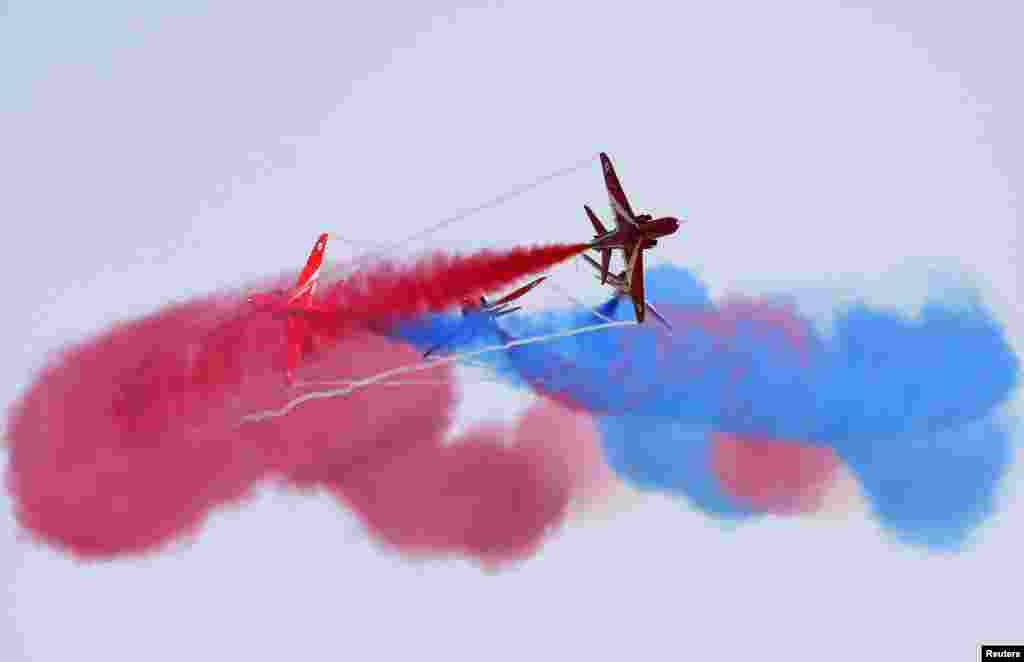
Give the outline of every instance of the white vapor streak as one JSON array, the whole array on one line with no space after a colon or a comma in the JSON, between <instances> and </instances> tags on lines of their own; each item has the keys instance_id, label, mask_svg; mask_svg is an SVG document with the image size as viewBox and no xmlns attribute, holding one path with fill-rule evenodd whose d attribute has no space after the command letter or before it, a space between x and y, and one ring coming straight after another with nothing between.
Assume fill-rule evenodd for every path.
<instances>
[{"instance_id":1,"label":"white vapor streak","mask_svg":"<svg viewBox=\"0 0 1024 662\"><path fill-rule=\"evenodd\" d=\"M463 220L483 211L500 206L553 180L573 173L593 162L595 156L591 155L571 165L552 172L540 177L528 184L509 192L505 193L475 207L461 211L452 216L442 220L403 239L390 244L384 244L353 260L351 265L344 263L336 265L329 270L327 275L346 266L357 267L364 264L372 258L381 258L391 251L415 240L424 238L435 232L440 230L449 225Z\"/></svg>"},{"instance_id":2,"label":"white vapor streak","mask_svg":"<svg viewBox=\"0 0 1024 662\"><path fill-rule=\"evenodd\" d=\"M391 369L361 380L354 381L342 388L307 393L293 399L279 409L262 411L247 415L241 418L239 425L282 416L290 412L303 403L312 400L336 397L347 395L360 388L381 382L395 376L412 372L427 370L464 359L510 349L516 347L568 337L615 327L636 325L635 321L630 320L586 326L556 333L515 340L508 343L454 355L425 363L412 364Z\"/></svg>"}]
</instances>

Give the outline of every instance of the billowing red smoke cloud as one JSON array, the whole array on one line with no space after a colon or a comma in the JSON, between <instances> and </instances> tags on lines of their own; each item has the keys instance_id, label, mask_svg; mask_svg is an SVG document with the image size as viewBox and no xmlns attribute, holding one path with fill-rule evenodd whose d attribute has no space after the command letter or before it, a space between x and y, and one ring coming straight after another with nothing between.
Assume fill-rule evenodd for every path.
<instances>
[{"instance_id":1,"label":"billowing red smoke cloud","mask_svg":"<svg viewBox=\"0 0 1024 662\"><path fill-rule=\"evenodd\" d=\"M340 471L340 478L327 481L328 487L359 514L374 536L408 554L438 555L453 554L469 556L491 564L526 557L538 547L548 529L563 518L570 494L569 476L546 465L547 458L535 451L505 445L505 430L481 428L460 436L447 445L422 446L370 471Z\"/></svg>"},{"instance_id":2,"label":"billowing red smoke cloud","mask_svg":"<svg viewBox=\"0 0 1024 662\"><path fill-rule=\"evenodd\" d=\"M532 449L550 456L549 467L559 460L569 478L574 502L583 507L593 502L602 500L610 494L615 483L615 475L605 461L600 443L600 434L591 415L575 407L570 408L555 400L542 399L528 410L521 420L515 435L515 442L519 447Z\"/></svg>"},{"instance_id":3,"label":"billowing red smoke cloud","mask_svg":"<svg viewBox=\"0 0 1024 662\"><path fill-rule=\"evenodd\" d=\"M422 448L437 449L451 426L455 402L453 373L450 364L441 364L431 369L414 375L415 379L379 382L336 397L309 400L282 416L244 424L241 430L249 446L296 486L313 486L344 475L372 473L393 461ZM321 355L313 357L298 373L300 387L288 393L293 397L309 392L344 387L350 382L401 366L422 363L421 353L410 345L367 332L352 332ZM279 395L274 406L283 404Z\"/></svg>"},{"instance_id":4,"label":"billowing red smoke cloud","mask_svg":"<svg viewBox=\"0 0 1024 662\"><path fill-rule=\"evenodd\" d=\"M285 417L239 427L241 417L256 410L281 406L291 395L281 382L286 347L282 320L249 310L242 297L228 294L172 306L139 321L120 324L100 336L60 353L11 410L7 426L10 448L7 482L20 524L38 538L86 559L150 552L199 527L213 507L243 497L257 481L282 473L300 484L337 476L340 466L366 477L371 466L407 452L427 452L457 463L480 444L438 454L440 440L449 426L453 398L450 384L437 387L377 385L340 398L306 403ZM350 321L369 322L448 306L467 294L493 290L572 255L579 247L559 246L453 258L433 257L404 270L386 266L361 272L351 283L335 285L328 296L346 330L334 329L331 342L298 371L300 379L361 377L419 359L417 350L357 330ZM509 490L528 495L543 492L538 461L516 451L502 471ZM470 544L466 549L522 548L534 529L524 524L508 534L520 542ZM545 522L557 520L558 505L541 506L527 517ZM440 368L427 374L443 381L451 375ZM560 500L537 496L546 505Z\"/></svg>"},{"instance_id":5,"label":"billowing red smoke cloud","mask_svg":"<svg viewBox=\"0 0 1024 662\"><path fill-rule=\"evenodd\" d=\"M315 481L308 480L308 472L300 483L322 483L358 514L375 537L406 554L431 556L453 554L467 556L492 564L525 558L536 550L549 530L563 520L571 498L581 501L605 495L612 477L600 457L594 426L588 416L545 401L529 409L519 422L508 428L498 425L479 427L443 444L435 427L420 429L414 443L397 446L385 440L354 459L350 449L340 450L337 460L315 463L326 475L320 474Z\"/></svg>"},{"instance_id":6,"label":"billowing red smoke cloud","mask_svg":"<svg viewBox=\"0 0 1024 662\"><path fill-rule=\"evenodd\" d=\"M86 558L149 551L198 526L212 506L241 496L262 471L259 466L239 462L241 442L222 403L224 390L209 379L230 371L236 381L242 370L235 357L211 350L211 339L237 322L237 307L229 300L210 299L171 308L142 321L120 325L108 333L68 350L50 364L16 405L9 420L10 454L8 484L20 523L39 538ZM251 325L254 336L269 329Z\"/></svg>"},{"instance_id":7,"label":"billowing red smoke cloud","mask_svg":"<svg viewBox=\"0 0 1024 662\"><path fill-rule=\"evenodd\" d=\"M826 495L832 487L840 466L839 459L830 448L808 446L793 442L768 439L747 439L716 432L712 452L713 470L728 493L753 510L779 515L814 513L822 507Z\"/></svg>"}]
</instances>

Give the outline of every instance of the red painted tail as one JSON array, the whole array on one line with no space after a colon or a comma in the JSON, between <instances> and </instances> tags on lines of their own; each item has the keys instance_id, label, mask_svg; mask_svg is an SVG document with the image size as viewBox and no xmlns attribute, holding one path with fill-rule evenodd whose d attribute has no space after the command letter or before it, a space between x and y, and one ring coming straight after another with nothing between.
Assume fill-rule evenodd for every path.
<instances>
[{"instance_id":1,"label":"red painted tail","mask_svg":"<svg viewBox=\"0 0 1024 662\"><path fill-rule=\"evenodd\" d=\"M323 261L329 235L325 233L319 236L308 258L305 266L297 281L295 288L290 297L290 303L304 303L311 302L313 294Z\"/></svg>"},{"instance_id":2,"label":"red painted tail","mask_svg":"<svg viewBox=\"0 0 1024 662\"><path fill-rule=\"evenodd\" d=\"M584 205L587 214L596 232L595 238L599 237L607 233L608 231L588 205Z\"/></svg>"}]
</instances>

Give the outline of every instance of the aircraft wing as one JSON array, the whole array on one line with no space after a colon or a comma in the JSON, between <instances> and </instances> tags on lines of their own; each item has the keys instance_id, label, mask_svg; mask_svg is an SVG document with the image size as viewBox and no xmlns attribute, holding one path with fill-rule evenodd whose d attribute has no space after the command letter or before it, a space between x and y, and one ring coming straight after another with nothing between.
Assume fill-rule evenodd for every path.
<instances>
[{"instance_id":1,"label":"aircraft wing","mask_svg":"<svg viewBox=\"0 0 1024 662\"><path fill-rule=\"evenodd\" d=\"M580 256L598 272L597 278L600 280L601 276L604 272L602 265L585 253L582 253Z\"/></svg>"},{"instance_id":2,"label":"aircraft wing","mask_svg":"<svg viewBox=\"0 0 1024 662\"><path fill-rule=\"evenodd\" d=\"M603 151L600 156L605 178L606 186L609 196L611 208L615 216L617 225L623 222L634 223L635 216L609 158Z\"/></svg>"},{"instance_id":3,"label":"aircraft wing","mask_svg":"<svg viewBox=\"0 0 1024 662\"><path fill-rule=\"evenodd\" d=\"M630 295L634 305L637 323L643 323L646 309L645 292L643 250L638 244L634 249L628 273L628 280Z\"/></svg>"},{"instance_id":4,"label":"aircraft wing","mask_svg":"<svg viewBox=\"0 0 1024 662\"><path fill-rule=\"evenodd\" d=\"M493 309L517 299L521 297L545 280L547 276L543 276L521 287L502 298L489 304L489 307Z\"/></svg>"}]
</instances>

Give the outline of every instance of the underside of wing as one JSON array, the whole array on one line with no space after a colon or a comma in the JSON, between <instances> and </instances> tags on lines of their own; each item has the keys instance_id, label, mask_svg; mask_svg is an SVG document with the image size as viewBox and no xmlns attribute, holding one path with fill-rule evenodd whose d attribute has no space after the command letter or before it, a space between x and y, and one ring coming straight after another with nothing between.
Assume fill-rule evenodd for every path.
<instances>
[{"instance_id":1,"label":"underside of wing","mask_svg":"<svg viewBox=\"0 0 1024 662\"><path fill-rule=\"evenodd\" d=\"M617 224L620 222L634 223L635 216L626 196L609 157L602 152L600 156L601 160L607 189L609 196L611 208L615 215Z\"/></svg>"},{"instance_id":2,"label":"underside of wing","mask_svg":"<svg viewBox=\"0 0 1024 662\"><path fill-rule=\"evenodd\" d=\"M542 276L521 287L502 298L490 304L492 308L496 308L502 305L518 299L545 280L547 276Z\"/></svg>"}]
</instances>

